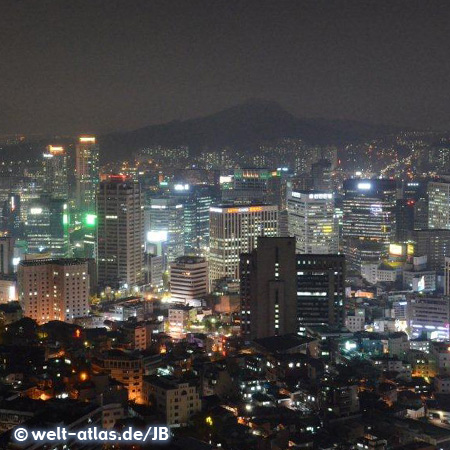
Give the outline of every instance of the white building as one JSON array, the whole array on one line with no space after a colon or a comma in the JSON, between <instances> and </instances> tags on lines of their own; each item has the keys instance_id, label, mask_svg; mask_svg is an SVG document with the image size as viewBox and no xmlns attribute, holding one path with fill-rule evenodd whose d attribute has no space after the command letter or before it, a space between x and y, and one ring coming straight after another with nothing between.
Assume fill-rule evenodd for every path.
<instances>
[{"instance_id":1,"label":"white building","mask_svg":"<svg viewBox=\"0 0 450 450\"><path fill-rule=\"evenodd\" d=\"M239 280L239 269L240 253L250 253L257 245L258 236L273 237L278 236L278 205L252 205L250 206L222 206L210 208L210 243L209 266L209 278L211 284L223 278Z\"/></svg>"},{"instance_id":2,"label":"white building","mask_svg":"<svg viewBox=\"0 0 450 450\"><path fill-rule=\"evenodd\" d=\"M206 259L202 257L184 256L175 260L170 267L170 290L172 298L176 301L188 304L195 300L202 299L209 293L208 266Z\"/></svg>"},{"instance_id":3,"label":"white building","mask_svg":"<svg viewBox=\"0 0 450 450\"><path fill-rule=\"evenodd\" d=\"M338 227L335 218L334 209L334 198L333 193L313 191L301 191L297 192L288 190L287 202L289 235L296 238L296 249L298 253L319 254L330 254L338 252Z\"/></svg>"}]
</instances>

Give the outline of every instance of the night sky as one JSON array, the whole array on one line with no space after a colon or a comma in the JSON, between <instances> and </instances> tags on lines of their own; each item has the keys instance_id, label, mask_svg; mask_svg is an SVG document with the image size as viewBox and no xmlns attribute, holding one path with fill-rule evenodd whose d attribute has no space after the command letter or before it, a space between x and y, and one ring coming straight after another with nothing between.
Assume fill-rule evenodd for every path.
<instances>
[{"instance_id":1,"label":"night sky","mask_svg":"<svg viewBox=\"0 0 450 450\"><path fill-rule=\"evenodd\" d=\"M129 0L0 0L0 134L17 132L50 133L103 132L128 129L171 120L198 117L253 98L276 100L296 116L353 119L367 122L420 127L450 128L450 1L340 1L336 0L316 1L213 0L197 1L179 0L147 1Z\"/></svg>"}]
</instances>

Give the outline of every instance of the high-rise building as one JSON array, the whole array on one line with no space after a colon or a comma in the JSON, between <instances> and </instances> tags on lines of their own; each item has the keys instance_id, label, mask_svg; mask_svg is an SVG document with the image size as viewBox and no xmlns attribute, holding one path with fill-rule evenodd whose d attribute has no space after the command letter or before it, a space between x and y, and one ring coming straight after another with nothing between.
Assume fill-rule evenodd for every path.
<instances>
[{"instance_id":1,"label":"high-rise building","mask_svg":"<svg viewBox=\"0 0 450 450\"><path fill-rule=\"evenodd\" d=\"M40 324L53 320L59 320L69 322L78 317L88 316L89 310L89 284L88 261L79 259L45 259L41 260L35 260L21 261L18 268L18 276L19 296L24 315L35 320Z\"/></svg>"},{"instance_id":2,"label":"high-rise building","mask_svg":"<svg viewBox=\"0 0 450 450\"><path fill-rule=\"evenodd\" d=\"M429 211L429 220L428 224L429 228L442 229L450 229L450 181L441 180L439 181L431 181L428 183Z\"/></svg>"},{"instance_id":3,"label":"high-rise building","mask_svg":"<svg viewBox=\"0 0 450 450\"><path fill-rule=\"evenodd\" d=\"M9 235L13 237L18 238L22 237L22 232L23 230L21 218L21 205L20 196L17 194L10 193L7 200L4 202L2 212L2 224L0 228L0 232L5 232Z\"/></svg>"},{"instance_id":4,"label":"high-rise building","mask_svg":"<svg viewBox=\"0 0 450 450\"><path fill-rule=\"evenodd\" d=\"M343 214L343 229L344 251L346 255L348 252L348 243L352 238L356 238L361 241L367 241L378 242L384 245L387 251L390 241L395 239L395 230L396 181L388 179L346 179L344 183Z\"/></svg>"},{"instance_id":5,"label":"high-rise building","mask_svg":"<svg viewBox=\"0 0 450 450\"><path fill-rule=\"evenodd\" d=\"M55 258L63 258L69 256L68 209L66 200L57 198L53 198L45 195L34 201L29 204L25 226L25 235L28 245L28 253L38 253L49 252Z\"/></svg>"},{"instance_id":6,"label":"high-rise building","mask_svg":"<svg viewBox=\"0 0 450 450\"><path fill-rule=\"evenodd\" d=\"M145 231L147 244L152 244L158 247L158 253L164 257L165 268L177 258L184 255L185 243L185 225L184 206L181 200L174 196L168 196L166 197L150 198L149 204L144 208L145 220Z\"/></svg>"},{"instance_id":7,"label":"high-rise building","mask_svg":"<svg viewBox=\"0 0 450 450\"><path fill-rule=\"evenodd\" d=\"M96 199L99 181L99 148L95 137L91 136L81 136L78 141L76 148L75 176L76 178L76 201L77 209L84 219L85 215L90 214L95 214L96 208Z\"/></svg>"},{"instance_id":8,"label":"high-rise building","mask_svg":"<svg viewBox=\"0 0 450 450\"><path fill-rule=\"evenodd\" d=\"M61 146L48 145L43 155L44 160L45 192L54 198L65 199L67 200L68 196L68 179L67 156L65 149Z\"/></svg>"},{"instance_id":9,"label":"high-rise building","mask_svg":"<svg viewBox=\"0 0 450 450\"><path fill-rule=\"evenodd\" d=\"M108 286L114 289L136 286L143 284L144 237L143 200L139 183L129 180L126 176L113 175L107 180L101 182L98 197L98 208L97 212L98 220L98 278L99 286L103 288Z\"/></svg>"},{"instance_id":10,"label":"high-rise building","mask_svg":"<svg viewBox=\"0 0 450 450\"><path fill-rule=\"evenodd\" d=\"M444 276L444 295L446 296L450 296L450 257L445 257Z\"/></svg>"},{"instance_id":11,"label":"high-rise building","mask_svg":"<svg viewBox=\"0 0 450 450\"><path fill-rule=\"evenodd\" d=\"M345 319L345 259L344 255L306 254L295 254L295 238L259 238L257 248L250 253L243 253L240 260L241 288L241 326L243 334L249 339L297 332L303 334L306 326L326 324L332 326L343 327Z\"/></svg>"},{"instance_id":12,"label":"high-rise building","mask_svg":"<svg viewBox=\"0 0 450 450\"><path fill-rule=\"evenodd\" d=\"M97 254L97 237L98 227L96 213L96 204L99 182L99 148L95 137L91 136L80 136L76 145L75 166L75 179L76 185L75 200L77 215L77 219L81 224L80 238L81 252L79 248L79 253L88 258L96 258Z\"/></svg>"},{"instance_id":13,"label":"high-rise building","mask_svg":"<svg viewBox=\"0 0 450 450\"><path fill-rule=\"evenodd\" d=\"M14 249L14 245L15 239L10 236L0 236L0 275L8 275L13 274L14 270L13 265Z\"/></svg>"},{"instance_id":14,"label":"high-rise building","mask_svg":"<svg viewBox=\"0 0 450 450\"><path fill-rule=\"evenodd\" d=\"M298 253L324 253L326 254L338 252L338 239L339 235L338 224L335 218L334 209L334 198L333 194L328 192L308 191L294 191L288 190L288 198L287 202L288 214L288 225L289 235L295 237L296 241L296 249Z\"/></svg>"},{"instance_id":15,"label":"high-rise building","mask_svg":"<svg viewBox=\"0 0 450 450\"><path fill-rule=\"evenodd\" d=\"M296 293L297 284L296 277L295 238L269 238L259 237L258 242L258 247L250 253L242 253L240 259L241 329L244 337L248 340L292 333L296 333L298 329Z\"/></svg>"},{"instance_id":16,"label":"high-rise building","mask_svg":"<svg viewBox=\"0 0 450 450\"><path fill-rule=\"evenodd\" d=\"M296 267L297 273L297 313L299 320L300 332L304 331L304 326L311 325L325 324L340 327L344 326L345 320L345 278L346 270L345 257L341 255L306 255L298 254Z\"/></svg>"},{"instance_id":17,"label":"high-rise building","mask_svg":"<svg viewBox=\"0 0 450 450\"><path fill-rule=\"evenodd\" d=\"M210 284L224 278L239 280L239 259L241 253L250 253L256 246L258 236L274 237L278 236L278 206L274 205L253 205L247 206L219 205L210 208L210 241L209 270Z\"/></svg>"},{"instance_id":18,"label":"high-rise building","mask_svg":"<svg viewBox=\"0 0 450 450\"><path fill-rule=\"evenodd\" d=\"M181 184L175 184L172 190L173 196L178 199L183 204L184 236L184 252L187 254L202 254L209 245L209 210L216 198L213 186Z\"/></svg>"},{"instance_id":19,"label":"high-rise building","mask_svg":"<svg viewBox=\"0 0 450 450\"><path fill-rule=\"evenodd\" d=\"M445 262L445 258L450 256L450 229L424 229L422 230L415 230L413 233L413 239L415 243L414 252L415 256L427 256L427 265L429 270L434 270L441 274L444 272Z\"/></svg>"},{"instance_id":20,"label":"high-rise building","mask_svg":"<svg viewBox=\"0 0 450 450\"><path fill-rule=\"evenodd\" d=\"M202 257L188 256L184 256L176 259L170 266L170 292L173 299L187 304L194 300L203 299L209 292L208 271L208 267L206 259Z\"/></svg>"}]
</instances>

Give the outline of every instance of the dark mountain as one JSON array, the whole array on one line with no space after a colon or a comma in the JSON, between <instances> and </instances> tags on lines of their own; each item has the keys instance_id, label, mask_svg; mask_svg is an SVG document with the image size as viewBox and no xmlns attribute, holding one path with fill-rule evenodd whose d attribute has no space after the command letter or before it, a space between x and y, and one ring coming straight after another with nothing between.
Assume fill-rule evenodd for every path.
<instances>
[{"instance_id":1,"label":"dark mountain","mask_svg":"<svg viewBox=\"0 0 450 450\"><path fill-rule=\"evenodd\" d=\"M108 158L114 158L129 157L130 152L147 146L156 145L170 146L179 145L187 145L195 152L204 148L212 150L227 146L231 146L242 149L249 149L254 148L263 141L273 141L280 138L300 138L310 143L319 144L339 144L386 135L399 130L392 127L371 125L352 121L317 119L299 119L285 110L275 102L256 100L252 100L247 102L205 117L180 121L175 121L164 124L145 127L133 131L108 134L100 138L101 148L108 149Z\"/></svg>"}]
</instances>

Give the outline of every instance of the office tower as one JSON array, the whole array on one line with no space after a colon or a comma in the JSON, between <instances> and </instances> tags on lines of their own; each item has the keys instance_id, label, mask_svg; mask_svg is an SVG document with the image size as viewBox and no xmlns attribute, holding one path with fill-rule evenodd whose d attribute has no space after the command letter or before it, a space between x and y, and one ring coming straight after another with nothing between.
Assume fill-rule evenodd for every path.
<instances>
[{"instance_id":1,"label":"office tower","mask_svg":"<svg viewBox=\"0 0 450 450\"><path fill-rule=\"evenodd\" d=\"M286 209L286 184L289 174L287 168L281 168L274 170L270 170L266 168L245 168L243 169L235 169L232 175L225 177L221 177L221 183L222 201L225 203L232 202L235 204L246 204L254 202L260 203L262 202L270 204L278 205L280 209Z\"/></svg>"},{"instance_id":2,"label":"office tower","mask_svg":"<svg viewBox=\"0 0 450 450\"><path fill-rule=\"evenodd\" d=\"M129 180L126 176L113 175L107 180L101 182L98 197L98 209L97 213L98 219L98 281L101 288L110 287L114 289L140 286L143 282L144 242L143 200L139 183Z\"/></svg>"},{"instance_id":3,"label":"office tower","mask_svg":"<svg viewBox=\"0 0 450 450\"><path fill-rule=\"evenodd\" d=\"M450 229L424 229L422 230L415 230L413 233L413 239L415 243L414 252L415 256L427 256L427 264L429 270L434 270L438 273L442 274L444 271L446 257L450 257Z\"/></svg>"},{"instance_id":4,"label":"office tower","mask_svg":"<svg viewBox=\"0 0 450 450\"><path fill-rule=\"evenodd\" d=\"M274 237L278 236L278 207L274 205L262 205L240 206L223 205L210 208L210 243L209 266L210 281L212 285L219 280L224 278L239 280L239 254L244 253L250 253L256 246L258 236Z\"/></svg>"},{"instance_id":5,"label":"office tower","mask_svg":"<svg viewBox=\"0 0 450 450\"><path fill-rule=\"evenodd\" d=\"M14 247L15 239L10 236L0 236L0 274L5 275L9 275L14 273L13 264L14 251Z\"/></svg>"},{"instance_id":6,"label":"office tower","mask_svg":"<svg viewBox=\"0 0 450 450\"><path fill-rule=\"evenodd\" d=\"M267 202L268 181L271 176L271 171L265 168L245 168L243 169L235 169L232 178L232 184L226 189L222 189L222 202L233 202L243 204L254 202Z\"/></svg>"},{"instance_id":7,"label":"office tower","mask_svg":"<svg viewBox=\"0 0 450 450\"><path fill-rule=\"evenodd\" d=\"M83 256L90 258L95 258L97 254L97 237L98 227L96 213L96 201L99 183L99 148L95 137L91 136L80 136L76 145L75 166L75 180L76 184L75 201L77 213L77 219L81 224L81 236L82 252Z\"/></svg>"},{"instance_id":8,"label":"office tower","mask_svg":"<svg viewBox=\"0 0 450 450\"><path fill-rule=\"evenodd\" d=\"M438 181L430 181L428 184L429 210L429 220L428 224L429 228L442 229L450 229L450 181L442 180Z\"/></svg>"},{"instance_id":9,"label":"office tower","mask_svg":"<svg viewBox=\"0 0 450 450\"><path fill-rule=\"evenodd\" d=\"M185 232L184 209L183 204L177 197L171 196L166 197L150 198L150 199L144 210L145 218L145 231L147 244L153 244L160 250L156 252L164 257L164 264L165 268L177 258L184 255L185 243L184 232Z\"/></svg>"},{"instance_id":10,"label":"office tower","mask_svg":"<svg viewBox=\"0 0 450 450\"><path fill-rule=\"evenodd\" d=\"M345 257L342 255L314 255L298 254L296 263L297 283L297 315L299 319L299 330L303 333L305 325L312 325L325 324L338 327L344 326L345 316L345 278L346 270Z\"/></svg>"},{"instance_id":11,"label":"office tower","mask_svg":"<svg viewBox=\"0 0 450 450\"><path fill-rule=\"evenodd\" d=\"M395 217L396 195L396 181L388 179L346 179L344 183L343 214L343 229L344 251L346 255L349 253L348 246L349 242L352 238L356 238L362 241L369 241L381 243L387 252L389 242L395 238Z\"/></svg>"},{"instance_id":12,"label":"office tower","mask_svg":"<svg viewBox=\"0 0 450 450\"><path fill-rule=\"evenodd\" d=\"M78 317L88 316L89 310L89 283L88 264L86 260L78 259L46 259L40 260L21 261L18 268L19 299L25 316L34 319L40 324L53 320L58 320L69 322Z\"/></svg>"},{"instance_id":13,"label":"office tower","mask_svg":"<svg viewBox=\"0 0 450 450\"><path fill-rule=\"evenodd\" d=\"M321 191L332 192L332 181L331 177L332 171L332 165L330 161L326 159L322 159L312 164L311 169L311 173L313 181L314 190Z\"/></svg>"},{"instance_id":14,"label":"office tower","mask_svg":"<svg viewBox=\"0 0 450 450\"><path fill-rule=\"evenodd\" d=\"M202 257L184 256L176 259L170 266L170 290L172 299L188 304L194 300L203 299L209 292L208 267L206 259Z\"/></svg>"},{"instance_id":15,"label":"office tower","mask_svg":"<svg viewBox=\"0 0 450 450\"><path fill-rule=\"evenodd\" d=\"M336 222L334 212L334 198L333 194L328 192L308 191L296 191L288 190L288 198L287 202L288 214L288 225L289 235L295 237L296 241L296 249L298 253L316 253L325 254L338 252L338 225Z\"/></svg>"},{"instance_id":16,"label":"office tower","mask_svg":"<svg viewBox=\"0 0 450 450\"><path fill-rule=\"evenodd\" d=\"M248 340L298 332L296 292L297 288L296 273L295 239L290 237L282 238L269 238L259 237L258 242L258 247L250 253L242 253L240 259L241 324L242 335Z\"/></svg>"},{"instance_id":17,"label":"office tower","mask_svg":"<svg viewBox=\"0 0 450 450\"><path fill-rule=\"evenodd\" d=\"M76 201L78 211L85 214L90 213L95 213L96 207L96 198L99 181L99 148L95 137L89 136L80 137L76 146L76 165L75 169L76 183Z\"/></svg>"},{"instance_id":18,"label":"office tower","mask_svg":"<svg viewBox=\"0 0 450 450\"><path fill-rule=\"evenodd\" d=\"M428 204L429 200L427 190L427 183L423 181L404 181L402 185L401 195L401 199L397 201L397 210L396 216L397 224L397 241L401 242L411 238L411 230L428 228Z\"/></svg>"},{"instance_id":19,"label":"office tower","mask_svg":"<svg viewBox=\"0 0 450 450\"><path fill-rule=\"evenodd\" d=\"M411 199L397 199L396 202L395 216L396 218L396 242L406 242L412 238L412 233L415 227L415 201Z\"/></svg>"},{"instance_id":20,"label":"office tower","mask_svg":"<svg viewBox=\"0 0 450 450\"><path fill-rule=\"evenodd\" d=\"M13 237L18 238L22 237L22 233L21 208L21 203L19 195L10 193L7 200L4 202L2 212L2 223L0 231L5 232L9 235Z\"/></svg>"},{"instance_id":21,"label":"office tower","mask_svg":"<svg viewBox=\"0 0 450 450\"><path fill-rule=\"evenodd\" d=\"M182 184L175 184L171 190L172 195L180 201L183 205L184 235L184 253L189 254L202 254L209 245L209 209L217 197L213 186L209 186Z\"/></svg>"},{"instance_id":22,"label":"office tower","mask_svg":"<svg viewBox=\"0 0 450 450\"><path fill-rule=\"evenodd\" d=\"M49 252L55 258L63 258L69 255L68 213L66 200L45 196L41 196L41 198L30 203L28 209L27 216L27 220L25 224L25 234L28 245L28 253L38 253Z\"/></svg>"},{"instance_id":23,"label":"office tower","mask_svg":"<svg viewBox=\"0 0 450 450\"><path fill-rule=\"evenodd\" d=\"M44 187L45 193L54 198L64 199L68 199L68 179L67 156L65 149L61 146L48 145L43 155L44 181L45 185Z\"/></svg>"}]
</instances>

